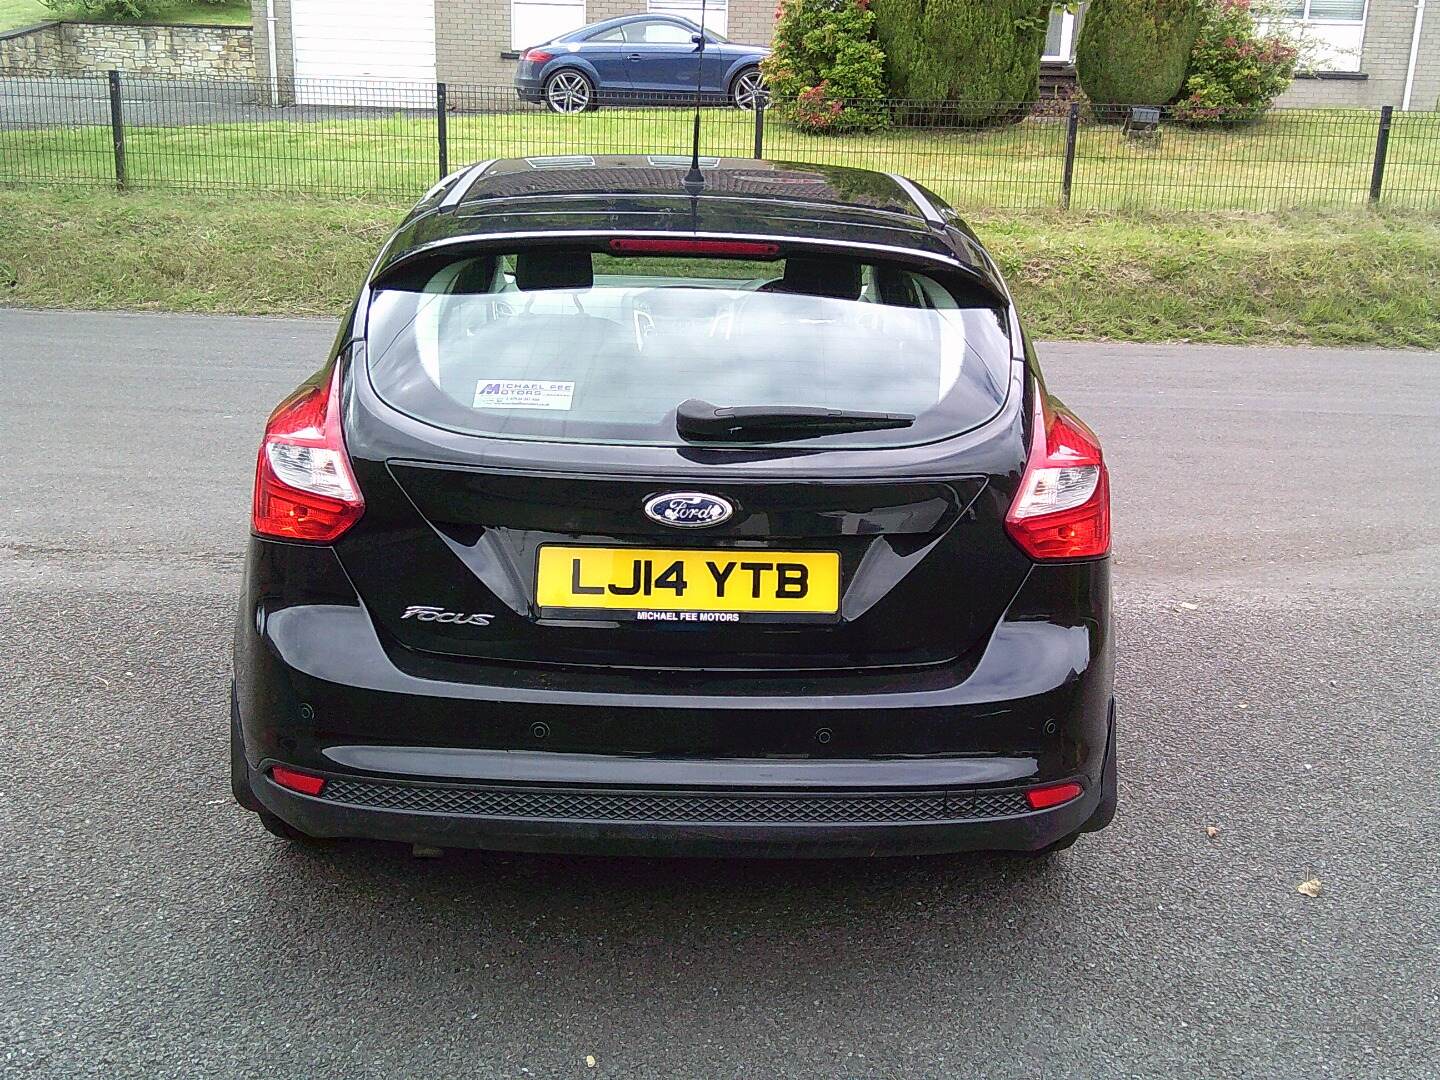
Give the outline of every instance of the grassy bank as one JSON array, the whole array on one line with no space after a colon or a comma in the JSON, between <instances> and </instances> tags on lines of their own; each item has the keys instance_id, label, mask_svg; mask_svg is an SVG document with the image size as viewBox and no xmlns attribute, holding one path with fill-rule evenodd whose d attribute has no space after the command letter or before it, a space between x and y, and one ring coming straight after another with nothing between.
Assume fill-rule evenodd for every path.
<instances>
[{"instance_id":1,"label":"grassy bank","mask_svg":"<svg viewBox=\"0 0 1440 1080\"><path fill-rule=\"evenodd\" d=\"M1440 348L1440 304L1433 289L1440 278L1440 219L1409 214L1360 212L1330 214L1191 216L1176 220L1072 214L979 215L971 222L1002 264L1034 335L1045 338L1369 345ZM271 314L339 314L379 245L400 214L395 206L361 202L101 193L44 189L0 191L0 302L12 305Z\"/></svg>"},{"instance_id":2,"label":"grassy bank","mask_svg":"<svg viewBox=\"0 0 1440 1080\"><path fill-rule=\"evenodd\" d=\"M174 0L149 15L145 21L154 23L247 25L251 24L251 10L247 0L227 0L223 3L210 3L199 0ZM38 0L0 0L0 32L55 19L82 19L83 15L67 8L53 8ZM116 19L111 21L123 22L131 20Z\"/></svg>"}]
</instances>

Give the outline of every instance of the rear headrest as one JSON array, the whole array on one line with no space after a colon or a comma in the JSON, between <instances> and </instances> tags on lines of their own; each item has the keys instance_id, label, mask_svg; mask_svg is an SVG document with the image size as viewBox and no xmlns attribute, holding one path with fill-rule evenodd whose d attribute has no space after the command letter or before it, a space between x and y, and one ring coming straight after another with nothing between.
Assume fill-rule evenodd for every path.
<instances>
[{"instance_id":1,"label":"rear headrest","mask_svg":"<svg viewBox=\"0 0 1440 1080\"><path fill-rule=\"evenodd\" d=\"M593 267L591 252L533 251L518 254L515 263L515 286L522 291L565 289L587 289L593 286Z\"/></svg>"},{"instance_id":2,"label":"rear headrest","mask_svg":"<svg viewBox=\"0 0 1440 1080\"><path fill-rule=\"evenodd\" d=\"M460 268L452 284L451 292L458 295L491 293L496 291L496 282L498 257L491 255L482 255L470 259Z\"/></svg>"},{"instance_id":3,"label":"rear headrest","mask_svg":"<svg viewBox=\"0 0 1440 1080\"><path fill-rule=\"evenodd\" d=\"M862 286L861 268L859 263L849 259L826 257L791 257L786 260L783 276L778 286L779 291L841 299L854 300L860 298Z\"/></svg>"}]
</instances>

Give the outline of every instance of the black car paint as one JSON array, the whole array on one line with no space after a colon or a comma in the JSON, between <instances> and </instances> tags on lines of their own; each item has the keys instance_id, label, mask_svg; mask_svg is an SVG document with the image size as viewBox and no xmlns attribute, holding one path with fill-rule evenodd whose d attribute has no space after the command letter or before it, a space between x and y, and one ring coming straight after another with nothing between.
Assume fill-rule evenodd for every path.
<instances>
[{"instance_id":1,"label":"black car paint","mask_svg":"<svg viewBox=\"0 0 1440 1080\"><path fill-rule=\"evenodd\" d=\"M747 448L587 446L580 475L573 444L476 438L438 430L391 409L370 388L355 344L364 340L368 284L340 329L328 366L342 364L347 446L367 502L365 524L329 548L251 538L235 647L235 709L250 800L314 835L362 835L417 842L514 848L794 855L1042 847L1083 827L1101 827L1113 810L1113 711L1109 560L1034 565L998 533L981 544L983 563L939 557L909 591L877 591L878 617L799 634L792 644L754 624L678 629L626 624L621 637L539 619L528 607L523 574L490 591L478 542L499 499L525 552L548 540L688 545L698 541L621 511L661 489L695 487L793 518L797 535L855 542L871 522L877 541L892 546L935 544L965 528L997 530L1018 482L1041 375L1002 281L972 233L891 209L720 194L694 199L637 193L556 195L553 208L503 193L440 206L453 193L442 190L418 206L377 258L371 281L436 251L515 229L560 239L592 228L612 234L668 232L796 237L775 222L820 221L805 237L822 250L836 243L881 245L905 258L944 263L1004 304L1014 349L1011 391L995 420L938 445L861 449L816 445ZM286 792L265 774L279 763L331 777L374 776L400 783L499 783L513 789L678 790L699 785L718 761L731 763L725 783L737 791L782 793L813 784L827 790L1004 790L1076 778L1086 793L1058 808L990 821L760 826L474 818L368 810ZM984 583L971 602L943 612L945 649L936 650L907 611L907 600L962 591L966 580ZM494 614L484 636L441 623L397 623L406 603ZM742 514L708 536L708 543L760 544L765 521ZM596 517L577 535L568 510L598 479L622 494L589 500ZM536 757L549 763L545 781L505 779L494 762ZM904 529L885 528L896 483L916 495ZM853 584L863 552L853 547L842 583ZM815 768L778 778L776 763ZM437 475L460 481L448 501Z\"/></svg>"},{"instance_id":2,"label":"black car paint","mask_svg":"<svg viewBox=\"0 0 1440 1080\"><path fill-rule=\"evenodd\" d=\"M948 266L962 272L1004 304L1009 298L1003 280L975 234L959 219L932 208L941 202L919 185L910 185L930 203L934 217L927 217L899 181L886 175L846 167L744 159L707 169L705 193L691 197L679 190L686 160L645 154L598 158L593 169L525 168L525 159L481 164L485 171L464 170L452 175L450 188L439 185L415 206L383 248L372 270L371 281L385 276L402 264L454 246L493 241L499 236L524 236L534 243L564 243L561 235L692 234L778 238L824 250L880 250L895 260L929 267Z\"/></svg>"}]
</instances>

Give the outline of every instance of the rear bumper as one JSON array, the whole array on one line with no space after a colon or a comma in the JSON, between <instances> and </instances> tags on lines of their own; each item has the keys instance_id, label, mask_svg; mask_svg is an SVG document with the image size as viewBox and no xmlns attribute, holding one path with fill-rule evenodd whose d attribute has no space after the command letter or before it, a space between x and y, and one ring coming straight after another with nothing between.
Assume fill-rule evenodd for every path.
<instances>
[{"instance_id":1,"label":"rear bumper","mask_svg":"<svg viewBox=\"0 0 1440 1080\"><path fill-rule=\"evenodd\" d=\"M251 790L266 808L311 836L367 838L433 846L546 852L783 858L901 855L983 850L1037 851L1093 822L1104 796L1105 769L1075 778L1085 789L1080 796L1058 807L1032 812L1021 788L934 788L886 789L821 787L778 789L759 786L769 771L767 763L729 764L739 773L752 769L756 786L641 788L562 783L540 786L359 778L352 774L330 774L320 796L306 796L281 787L263 770L249 776ZM843 763L857 780L869 769L884 772L884 763ZM939 780L951 762L927 766ZM1107 741L1106 756L1113 755L1113 737ZM597 767L587 762L585 773L593 776ZM675 762L677 773L690 763Z\"/></svg>"},{"instance_id":2,"label":"rear bumper","mask_svg":"<svg viewBox=\"0 0 1440 1080\"><path fill-rule=\"evenodd\" d=\"M539 103L543 101L543 91L541 81L537 78L524 78L517 76L514 80L514 85L518 98L522 101L529 103Z\"/></svg>"},{"instance_id":3,"label":"rear bumper","mask_svg":"<svg viewBox=\"0 0 1440 1080\"><path fill-rule=\"evenodd\" d=\"M267 571L265 545L255 544L237 630L235 656L239 781L269 810L308 834L504 850L795 857L1039 849L1104 817L1113 717L1108 564L1037 567L995 630L981 656L954 672L772 679L668 673L539 671L421 656L382 639L328 549L291 549L282 561L293 577ZM327 778L326 790L314 798L279 787L269 774L279 764ZM1053 809L1030 811L1024 790L1074 780L1083 794Z\"/></svg>"}]
</instances>

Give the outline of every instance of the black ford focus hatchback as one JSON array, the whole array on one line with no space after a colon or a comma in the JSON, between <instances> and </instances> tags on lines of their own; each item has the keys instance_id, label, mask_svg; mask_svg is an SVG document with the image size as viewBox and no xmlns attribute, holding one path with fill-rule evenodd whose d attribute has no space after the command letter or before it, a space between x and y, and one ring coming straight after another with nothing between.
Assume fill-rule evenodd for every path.
<instances>
[{"instance_id":1,"label":"black ford focus hatchback","mask_svg":"<svg viewBox=\"0 0 1440 1080\"><path fill-rule=\"evenodd\" d=\"M900 176L781 162L710 159L684 184L686 159L628 156L487 161L445 179L416 205L379 254L322 368L273 411L262 439L234 661L232 766L235 797L273 832L296 841L363 836L433 847L788 856L1057 849L1110 822L1116 803L1107 472L1095 435L1048 392L1000 274L976 238L942 200Z\"/></svg>"}]
</instances>

